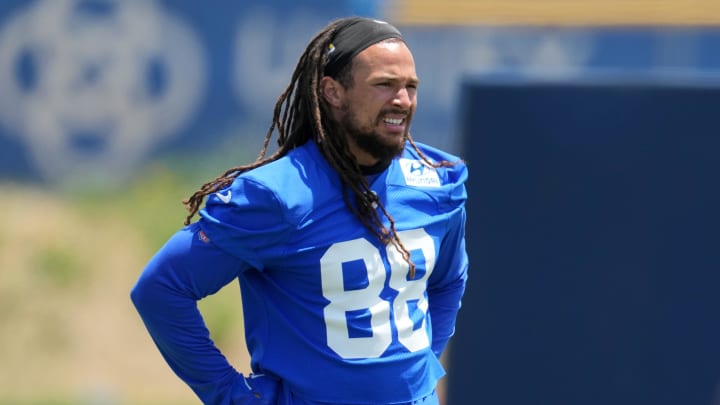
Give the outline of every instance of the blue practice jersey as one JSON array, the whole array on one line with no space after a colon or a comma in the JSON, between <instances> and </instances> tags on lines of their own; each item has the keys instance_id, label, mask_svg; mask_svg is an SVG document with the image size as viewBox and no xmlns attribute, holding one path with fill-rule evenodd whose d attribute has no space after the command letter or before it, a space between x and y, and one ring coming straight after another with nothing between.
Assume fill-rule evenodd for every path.
<instances>
[{"instance_id":1,"label":"blue practice jersey","mask_svg":"<svg viewBox=\"0 0 720 405\"><path fill-rule=\"evenodd\" d=\"M456 165L436 169L426 165L410 146L385 171L373 176L369 184L395 223L395 229L417 268L414 278L410 278L409 265L393 244L383 245L346 206L339 177L324 158L312 140L281 159L240 175L230 186L208 197L199 222L187 228L156 255L148 268L167 266L166 262L175 262L177 267L172 289L185 288L194 291L190 296L199 299L237 277L242 291L246 338L254 373L261 373L279 379L288 391L310 403L363 404L409 403L431 394L444 372L438 358L454 329L455 318L465 286L468 262L464 244L466 167L457 158L419 143L421 150L432 160L458 161ZM152 313L142 317L172 368L202 396L203 389L192 374L190 353L207 350L210 354L201 366L222 371L229 366L212 344L202 339L190 342L196 350L183 354L163 326L153 327ZM187 252L209 250L213 260L195 264Z\"/></svg>"}]
</instances>

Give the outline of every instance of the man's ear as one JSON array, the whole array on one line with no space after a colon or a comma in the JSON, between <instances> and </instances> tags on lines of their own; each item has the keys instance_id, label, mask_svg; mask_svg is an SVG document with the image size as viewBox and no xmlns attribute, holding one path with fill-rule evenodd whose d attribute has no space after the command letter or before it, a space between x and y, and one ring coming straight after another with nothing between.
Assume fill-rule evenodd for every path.
<instances>
[{"instance_id":1,"label":"man's ear","mask_svg":"<svg viewBox=\"0 0 720 405\"><path fill-rule=\"evenodd\" d=\"M321 79L320 87L322 96L330 106L340 108L342 104L342 97L344 89L340 83L334 79L328 76L326 76Z\"/></svg>"}]
</instances>

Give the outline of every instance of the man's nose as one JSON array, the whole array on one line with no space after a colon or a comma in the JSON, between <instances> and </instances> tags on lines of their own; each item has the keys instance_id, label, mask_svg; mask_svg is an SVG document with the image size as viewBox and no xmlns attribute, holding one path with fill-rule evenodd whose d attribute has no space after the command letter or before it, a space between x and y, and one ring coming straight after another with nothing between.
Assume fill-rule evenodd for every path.
<instances>
[{"instance_id":1,"label":"man's nose","mask_svg":"<svg viewBox=\"0 0 720 405\"><path fill-rule=\"evenodd\" d=\"M393 105L401 108L406 109L410 107L412 103L411 95L407 88L403 87L397 91L393 100Z\"/></svg>"}]
</instances>

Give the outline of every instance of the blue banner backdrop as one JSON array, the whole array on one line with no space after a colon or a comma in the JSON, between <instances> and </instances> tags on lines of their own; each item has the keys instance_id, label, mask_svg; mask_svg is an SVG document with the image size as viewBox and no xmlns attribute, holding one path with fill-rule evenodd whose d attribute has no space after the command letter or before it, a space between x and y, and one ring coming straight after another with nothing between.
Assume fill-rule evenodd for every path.
<instances>
[{"instance_id":1,"label":"blue banner backdrop","mask_svg":"<svg viewBox=\"0 0 720 405\"><path fill-rule=\"evenodd\" d=\"M268 1L262 2L214 1L212 6L192 0L152 0L137 2L110 0L7 0L0 3L0 178L60 182L90 173L105 182L130 177L148 159L159 154L191 150L210 150L230 135L257 138L257 145L267 128L273 106L307 40L331 19L350 13L382 18L382 1ZM571 77L593 70L646 72L660 70L677 70L694 74L717 74L720 70L720 30L709 28L622 28L441 27L401 26L415 55L421 82L420 103L413 129L414 137L457 152L460 147L454 123L457 117L459 83L464 76L511 71L518 74Z\"/></svg>"},{"instance_id":2,"label":"blue banner backdrop","mask_svg":"<svg viewBox=\"0 0 720 405\"><path fill-rule=\"evenodd\" d=\"M268 124L272 108L308 38L331 19L350 13L381 17L379 2L289 1L246 2L218 1L211 7L191 0L128 2L104 0L11 0L0 3L0 174L3 178L38 179L54 183L90 172L106 181L125 177L147 159L159 153L216 146L220 139L229 135L261 138ZM573 76L590 69L635 70L675 69L713 74L720 70L720 54L711 51L720 45L720 32L708 29L567 29L460 27L402 27L414 52L422 82L419 110L413 130L415 137L455 151L459 148L453 125L456 115L458 84L463 75L509 71L530 74Z\"/></svg>"}]
</instances>

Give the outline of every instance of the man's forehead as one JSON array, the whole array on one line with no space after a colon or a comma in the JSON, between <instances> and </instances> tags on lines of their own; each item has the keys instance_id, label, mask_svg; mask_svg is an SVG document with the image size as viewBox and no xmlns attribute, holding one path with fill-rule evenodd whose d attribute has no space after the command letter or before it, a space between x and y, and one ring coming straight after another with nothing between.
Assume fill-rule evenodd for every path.
<instances>
[{"instance_id":1,"label":"man's forehead","mask_svg":"<svg viewBox=\"0 0 720 405\"><path fill-rule=\"evenodd\" d=\"M414 60L410 51L404 42L400 41L385 41L373 45L367 48L355 57L353 61L355 70L361 70L365 69L372 71L385 72L384 74L391 75L396 71L403 71L403 75L408 75L407 70L411 70L413 76L415 73L415 67Z\"/></svg>"}]
</instances>

